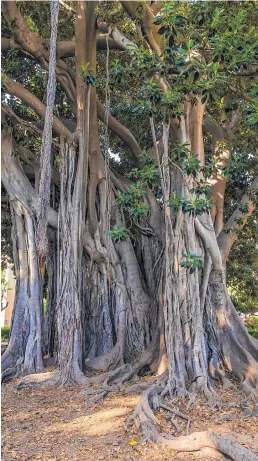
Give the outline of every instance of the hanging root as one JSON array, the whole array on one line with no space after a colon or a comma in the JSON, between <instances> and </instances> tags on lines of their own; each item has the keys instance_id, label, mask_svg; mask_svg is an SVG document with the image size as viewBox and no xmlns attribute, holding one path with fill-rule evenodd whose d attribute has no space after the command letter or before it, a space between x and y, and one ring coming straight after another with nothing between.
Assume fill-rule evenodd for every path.
<instances>
[{"instance_id":1,"label":"hanging root","mask_svg":"<svg viewBox=\"0 0 258 461\"><path fill-rule=\"evenodd\" d=\"M163 405L160 401L165 388L164 385L155 385L149 388L140 398L136 408L128 420L129 424L135 423L137 427L141 429L145 441L150 440L157 444L168 448L178 452L189 452L203 450L207 452L207 450L216 450L236 461L258 461L258 456L248 449L233 441L224 437L219 436L214 433L209 431L201 432L195 432L189 435L190 425L190 418L176 409L167 405ZM156 424L157 420L155 416L154 411L159 409L159 407L171 412L173 416L177 416L187 421L186 432L187 435L168 439L164 437L158 432ZM177 433L181 429L173 418L171 423L175 426Z\"/></svg>"}]
</instances>

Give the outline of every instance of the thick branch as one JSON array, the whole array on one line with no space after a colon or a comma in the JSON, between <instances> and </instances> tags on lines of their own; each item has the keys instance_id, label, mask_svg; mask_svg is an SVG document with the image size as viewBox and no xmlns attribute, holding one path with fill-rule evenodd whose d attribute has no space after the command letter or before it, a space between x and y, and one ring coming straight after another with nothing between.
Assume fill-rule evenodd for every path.
<instances>
[{"instance_id":1,"label":"thick branch","mask_svg":"<svg viewBox=\"0 0 258 461\"><path fill-rule=\"evenodd\" d=\"M218 244L221 252L222 258L223 263L225 264L228 258L231 249L238 236L238 233L243 227L246 223L248 219L252 214L255 209L255 205L254 201L250 199L248 192L241 199L239 207L236 209L227 222L224 229L229 232L222 231L219 235L218 240ZM256 188L258 185L258 176L256 176L251 186ZM241 211L243 206L247 206L247 211Z\"/></svg>"},{"instance_id":2,"label":"thick branch","mask_svg":"<svg viewBox=\"0 0 258 461\"><path fill-rule=\"evenodd\" d=\"M12 39L7 38L3 37L1 37L1 52L4 53L8 51L9 49L14 48L21 49L20 45L19 45Z\"/></svg>"},{"instance_id":3,"label":"thick branch","mask_svg":"<svg viewBox=\"0 0 258 461\"><path fill-rule=\"evenodd\" d=\"M224 199L227 180L224 176L218 173L212 176L211 180L212 188L212 196L216 206L212 209L211 214L212 220L214 224L216 235L220 233L223 227L224 223ZM221 145L225 141L223 128L216 122L206 115L204 119L203 128L203 132L211 134L212 142L212 146L214 150L215 155L218 155L220 160L220 167L225 168L230 157L230 150L225 148L221 149Z\"/></svg>"},{"instance_id":4,"label":"thick branch","mask_svg":"<svg viewBox=\"0 0 258 461\"><path fill-rule=\"evenodd\" d=\"M11 152L14 150L13 139L7 129L2 131L2 143L1 147L2 157L1 156L2 161L1 166L2 166L1 175L2 181L8 194L11 199L18 199L27 210L32 210L35 214L38 206L36 192L26 176L22 168L19 157L11 156ZM53 209L49 208L48 213L48 222L51 227L57 228L58 221L57 214Z\"/></svg>"},{"instance_id":5,"label":"thick branch","mask_svg":"<svg viewBox=\"0 0 258 461\"><path fill-rule=\"evenodd\" d=\"M118 50L123 51L126 49L125 45L120 44L119 42L110 37L105 37L107 36L102 34L97 36L97 50L101 51L107 49L107 40L108 42L108 46L110 50ZM58 58L67 58L75 56L75 40L68 41L59 41L57 44L57 52ZM2 36L1 41L1 49L2 53L6 53L9 49L14 48L20 49L22 51L22 47L12 39L9 39Z\"/></svg>"},{"instance_id":6,"label":"thick branch","mask_svg":"<svg viewBox=\"0 0 258 461\"><path fill-rule=\"evenodd\" d=\"M1 113L3 117L3 114L7 114L8 116L13 118L18 121L22 128L24 128L25 132L28 131L33 134L39 136L43 135L42 134L42 129L39 127L25 120L18 116L17 115L11 108L2 104L1 107Z\"/></svg>"},{"instance_id":7,"label":"thick branch","mask_svg":"<svg viewBox=\"0 0 258 461\"><path fill-rule=\"evenodd\" d=\"M3 7L3 12L6 20L13 31L15 39L16 39L22 50L26 51L36 58L43 68L48 69L49 53L44 46L41 38L29 29L14 1L8 1ZM76 94L75 86L71 75L73 71L65 63L58 59L56 69L56 75L58 80L63 87L72 106L75 100ZM73 108L74 113L76 113L74 106Z\"/></svg>"},{"instance_id":8,"label":"thick branch","mask_svg":"<svg viewBox=\"0 0 258 461\"><path fill-rule=\"evenodd\" d=\"M22 45L22 49L34 55L40 55L42 46L41 43L41 38L32 32L27 25L24 20L17 6L15 1L10 0L3 3L2 8L3 14L8 24L14 35L14 38L18 41L19 45ZM12 25L15 21L15 27Z\"/></svg>"},{"instance_id":9,"label":"thick branch","mask_svg":"<svg viewBox=\"0 0 258 461\"><path fill-rule=\"evenodd\" d=\"M133 21L137 19L137 13L139 8L143 9L142 10L141 15L145 18L141 26L141 30L144 37L146 41L151 48L156 51L159 56L161 55L161 37L158 33L160 26L156 26L153 22L155 17L150 7L144 2L139 2L131 1L125 0L127 1L120 1L120 2L125 10Z\"/></svg>"},{"instance_id":10,"label":"thick branch","mask_svg":"<svg viewBox=\"0 0 258 461\"><path fill-rule=\"evenodd\" d=\"M59 2L64 8L70 12L74 13L75 15L76 11L76 10L70 6L66 4L63 0L59 0Z\"/></svg>"},{"instance_id":11,"label":"thick branch","mask_svg":"<svg viewBox=\"0 0 258 461\"><path fill-rule=\"evenodd\" d=\"M8 93L16 96L22 100L36 112L40 117L44 118L46 111L46 107L40 100L21 85L13 80L6 76L4 78L4 84L6 88ZM72 134L63 124L57 117L54 117L53 122L53 131L58 134L64 136L67 140L72 141Z\"/></svg>"},{"instance_id":12,"label":"thick branch","mask_svg":"<svg viewBox=\"0 0 258 461\"><path fill-rule=\"evenodd\" d=\"M129 148L134 158L139 165L139 156L141 152L141 149L139 145L130 130L123 125L115 119L112 115L108 114L108 126L114 134L118 136ZM106 123L106 117L105 108L97 98L97 109L98 117L102 122Z\"/></svg>"},{"instance_id":13,"label":"thick branch","mask_svg":"<svg viewBox=\"0 0 258 461\"><path fill-rule=\"evenodd\" d=\"M109 38L110 36L119 48L117 49L126 50L127 45L134 43L132 42L128 39L116 28L112 26L110 26L106 23L99 20L97 25L99 30L105 33L109 34Z\"/></svg>"}]
</instances>

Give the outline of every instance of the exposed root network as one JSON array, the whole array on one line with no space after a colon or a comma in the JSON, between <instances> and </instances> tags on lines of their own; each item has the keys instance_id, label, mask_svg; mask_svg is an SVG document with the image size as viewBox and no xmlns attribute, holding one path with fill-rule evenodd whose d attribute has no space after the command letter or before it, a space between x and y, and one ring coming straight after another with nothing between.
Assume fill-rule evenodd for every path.
<instances>
[{"instance_id":1,"label":"exposed root network","mask_svg":"<svg viewBox=\"0 0 258 461\"><path fill-rule=\"evenodd\" d=\"M157 444L168 448L178 452L186 452L210 449L215 450L224 454L236 461L258 461L257 455L241 445L227 438L219 436L210 431L189 433L191 421L189 417L181 412L176 408L162 403L162 394L164 391L164 386L158 385L153 385L140 397L137 407L129 419L130 424L135 423L138 428L142 431L144 440L150 440ZM171 422L178 433L180 429L175 417L178 417L186 421L186 427L185 429L186 435L177 437L169 438L165 437L158 432L157 427L157 419L154 413L161 408L165 410L171 412L173 416Z\"/></svg>"}]
</instances>

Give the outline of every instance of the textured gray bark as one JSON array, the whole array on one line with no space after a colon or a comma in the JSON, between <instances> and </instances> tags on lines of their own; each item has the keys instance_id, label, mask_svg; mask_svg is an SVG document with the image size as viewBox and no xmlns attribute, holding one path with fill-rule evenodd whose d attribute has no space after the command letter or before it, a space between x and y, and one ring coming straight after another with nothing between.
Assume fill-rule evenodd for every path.
<instances>
[{"instance_id":1,"label":"textured gray bark","mask_svg":"<svg viewBox=\"0 0 258 461\"><path fill-rule=\"evenodd\" d=\"M56 88L56 46L58 21L59 3L57 0L50 0L51 22L50 52L49 59L49 68L47 88L47 100L43 134L42 137L42 144L40 160L40 177L38 199L37 218L38 222L37 229L37 246L38 254L41 261L43 258L43 263L44 265L47 253L48 242L47 233L47 215L50 202L51 171L52 167L51 163L52 139L53 116Z\"/></svg>"},{"instance_id":2,"label":"textured gray bark","mask_svg":"<svg viewBox=\"0 0 258 461\"><path fill-rule=\"evenodd\" d=\"M28 212L18 200L12 200L11 206L13 221L13 234L15 269L17 281L15 304L13 314L11 335L8 347L2 357L2 362L3 378L6 379L17 374L26 374L36 372L43 371L41 335L42 317L38 263L37 264L35 237L35 227L32 219Z\"/></svg>"}]
</instances>

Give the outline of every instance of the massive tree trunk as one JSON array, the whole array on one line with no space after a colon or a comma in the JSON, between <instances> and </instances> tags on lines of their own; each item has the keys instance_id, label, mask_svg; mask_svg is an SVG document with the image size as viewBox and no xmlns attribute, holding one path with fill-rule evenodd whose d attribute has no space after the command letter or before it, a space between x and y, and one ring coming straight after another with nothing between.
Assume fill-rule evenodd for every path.
<instances>
[{"instance_id":1,"label":"massive tree trunk","mask_svg":"<svg viewBox=\"0 0 258 461\"><path fill-rule=\"evenodd\" d=\"M59 224L62 235L60 250L60 279L59 296L57 300L57 319L58 341L58 364L60 372L60 376L59 381L61 385L83 382L85 377L82 372L82 335L81 302L81 266L79 261L82 251L82 232L81 215L82 211L78 199L78 193L77 188L81 186L83 179L80 175L83 170L80 164L81 159L79 157L79 169L76 174L75 170L76 152L75 146L64 143L61 148L61 189L59 213Z\"/></svg>"},{"instance_id":2,"label":"massive tree trunk","mask_svg":"<svg viewBox=\"0 0 258 461\"><path fill-rule=\"evenodd\" d=\"M32 202L33 188L23 173L19 159L13 155L14 150L11 135L8 130L3 130L2 135L2 181L10 199L10 205L12 216L12 227L13 255L17 280L15 303L12 322L12 328L9 345L2 358L3 377L10 377L17 374L26 374L43 370L42 357L42 339L41 335L42 323L42 304L41 287L38 263L35 242L35 209Z\"/></svg>"},{"instance_id":3,"label":"massive tree trunk","mask_svg":"<svg viewBox=\"0 0 258 461\"><path fill-rule=\"evenodd\" d=\"M41 335L42 325L42 307L40 293L40 278L36 251L35 234L35 217L16 199L12 199L10 203L13 225L12 230L16 283L16 293L10 340L8 347L2 357L2 362L3 378L6 379L21 374L28 374L36 372L42 372L44 368L42 360L42 339Z\"/></svg>"},{"instance_id":4,"label":"massive tree trunk","mask_svg":"<svg viewBox=\"0 0 258 461\"><path fill-rule=\"evenodd\" d=\"M70 101L77 123L74 135L57 118L53 117L53 131L61 136L60 148L61 154L60 173L54 181L60 189L59 210L44 207L44 219L57 230L55 258L47 261L48 283L48 302L45 321L45 353L57 356L58 371L54 384L66 385L90 383L84 373L85 366L104 371L96 380L105 384L120 383L136 379L147 367L159 377L159 384L146 394L137 409L143 429L148 431L150 421L156 418L149 408L165 395L184 396L189 390L202 392L211 401L215 392L214 380L221 380L225 386L230 385L227 374L231 372L238 378L245 392L251 392L258 386L258 349L240 320L228 295L225 280L225 264L240 227L234 220L241 215L244 223L255 208L247 194L241 199L248 209L244 214L239 207L226 224L227 232L223 231L223 209L226 181L220 174L211 178L216 207L212 210L186 209L183 204L197 197L196 188L204 177L205 158L203 140L203 121L205 106L197 96L193 104L191 93L185 96L183 113L179 119L164 120L162 141L157 142L155 120L150 118L153 147L152 160L159 171L158 193L145 184L143 202L149 206L146 215L137 218L117 203L118 190L128 195L131 181L116 174L109 166L108 126L129 147L135 163L139 168L143 166L139 156L142 150L131 133L109 114L109 80L106 74L106 109L98 102L96 88L89 77L96 77L97 28L105 27L108 33L106 42L107 54L106 68L109 68L109 38L124 42L117 30L97 22L95 9L97 2L78 2L75 27L76 72L58 58L56 62L57 79ZM11 133L4 131L2 144L3 160L2 179L10 200L13 224L14 261L17 278L17 287L10 342L3 358L4 377L42 371L42 294L35 243L35 219L38 202L35 191L25 174L18 156L11 154L14 150ZM41 39L29 31L14 2L5 3L4 13L10 24L17 19L20 25L15 32L18 45L37 59L44 69L49 69L49 55L43 48ZM162 42L150 5L143 3L142 25L137 29L149 47L160 57ZM27 103L43 118L46 113L45 105L18 83L5 78L6 89ZM200 167L193 174L185 172L173 157L175 144L187 147L187 154L197 157ZM232 449L212 435L191 436L191 447L214 446L231 455ZM224 141L222 127L206 124L205 128L212 136L214 154L218 148L216 141ZM135 18L138 6L132 2L121 2L130 17ZM124 238L112 238L110 231L115 225L127 231ZM106 126L104 147L100 144L98 116ZM186 440L163 442L180 451ZM167 85L156 72L155 80L166 93ZM225 165L231 153L224 148L220 160ZM171 205L170 199L175 192L181 201L178 206Z\"/></svg>"}]
</instances>

